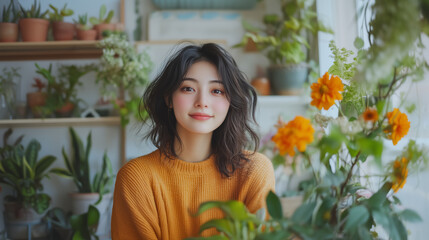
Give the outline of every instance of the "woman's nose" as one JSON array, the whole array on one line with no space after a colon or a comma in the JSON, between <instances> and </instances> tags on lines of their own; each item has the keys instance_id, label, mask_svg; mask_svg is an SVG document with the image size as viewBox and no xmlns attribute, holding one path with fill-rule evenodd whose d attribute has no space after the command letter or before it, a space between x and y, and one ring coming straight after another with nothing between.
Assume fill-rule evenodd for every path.
<instances>
[{"instance_id":1,"label":"woman's nose","mask_svg":"<svg viewBox=\"0 0 429 240\"><path fill-rule=\"evenodd\" d=\"M208 100L206 94L205 94L201 92L200 91L197 95L195 103L195 107L200 108L207 108L208 106Z\"/></svg>"}]
</instances>

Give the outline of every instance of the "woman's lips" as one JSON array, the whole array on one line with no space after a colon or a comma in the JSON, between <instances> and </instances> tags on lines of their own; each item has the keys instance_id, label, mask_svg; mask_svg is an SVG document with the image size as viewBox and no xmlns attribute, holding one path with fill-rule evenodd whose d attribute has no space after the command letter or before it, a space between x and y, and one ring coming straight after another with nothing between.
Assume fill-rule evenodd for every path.
<instances>
[{"instance_id":1,"label":"woman's lips","mask_svg":"<svg viewBox=\"0 0 429 240\"><path fill-rule=\"evenodd\" d=\"M207 120L213 117L213 116L206 114L200 113L196 113L194 114L189 114L190 117L197 120Z\"/></svg>"}]
</instances>

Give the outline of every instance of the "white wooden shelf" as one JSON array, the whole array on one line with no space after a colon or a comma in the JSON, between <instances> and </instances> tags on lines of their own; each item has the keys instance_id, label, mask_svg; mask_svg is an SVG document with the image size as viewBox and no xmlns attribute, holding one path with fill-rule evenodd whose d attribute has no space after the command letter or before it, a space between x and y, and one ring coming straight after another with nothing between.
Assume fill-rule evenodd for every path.
<instances>
[{"instance_id":1,"label":"white wooden shelf","mask_svg":"<svg viewBox=\"0 0 429 240\"><path fill-rule=\"evenodd\" d=\"M0 120L0 127L32 127L55 126L65 126L102 125L120 125L120 117L101 117L99 118L56 118L34 119L18 119L4 120Z\"/></svg>"}]
</instances>

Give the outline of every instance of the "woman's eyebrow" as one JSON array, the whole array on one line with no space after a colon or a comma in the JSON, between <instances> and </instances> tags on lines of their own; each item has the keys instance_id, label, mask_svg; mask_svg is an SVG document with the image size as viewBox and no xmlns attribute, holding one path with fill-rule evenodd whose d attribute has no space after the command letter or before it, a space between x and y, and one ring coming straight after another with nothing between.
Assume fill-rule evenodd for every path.
<instances>
[{"instance_id":1,"label":"woman's eyebrow","mask_svg":"<svg viewBox=\"0 0 429 240\"><path fill-rule=\"evenodd\" d=\"M186 77L188 78L183 78L183 81L187 81L198 82L198 80L195 80L197 79ZM223 81L219 80L210 80L209 83L213 83L222 84L223 86Z\"/></svg>"}]
</instances>

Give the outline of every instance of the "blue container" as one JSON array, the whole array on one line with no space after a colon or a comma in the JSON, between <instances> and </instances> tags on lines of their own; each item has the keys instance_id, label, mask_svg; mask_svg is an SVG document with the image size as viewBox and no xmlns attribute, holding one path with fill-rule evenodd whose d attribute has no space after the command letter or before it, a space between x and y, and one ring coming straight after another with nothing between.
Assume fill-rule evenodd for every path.
<instances>
[{"instance_id":1,"label":"blue container","mask_svg":"<svg viewBox=\"0 0 429 240\"><path fill-rule=\"evenodd\" d=\"M251 9L256 5L257 0L151 0L158 8L163 9L229 9L240 10Z\"/></svg>"}]
</instances>

